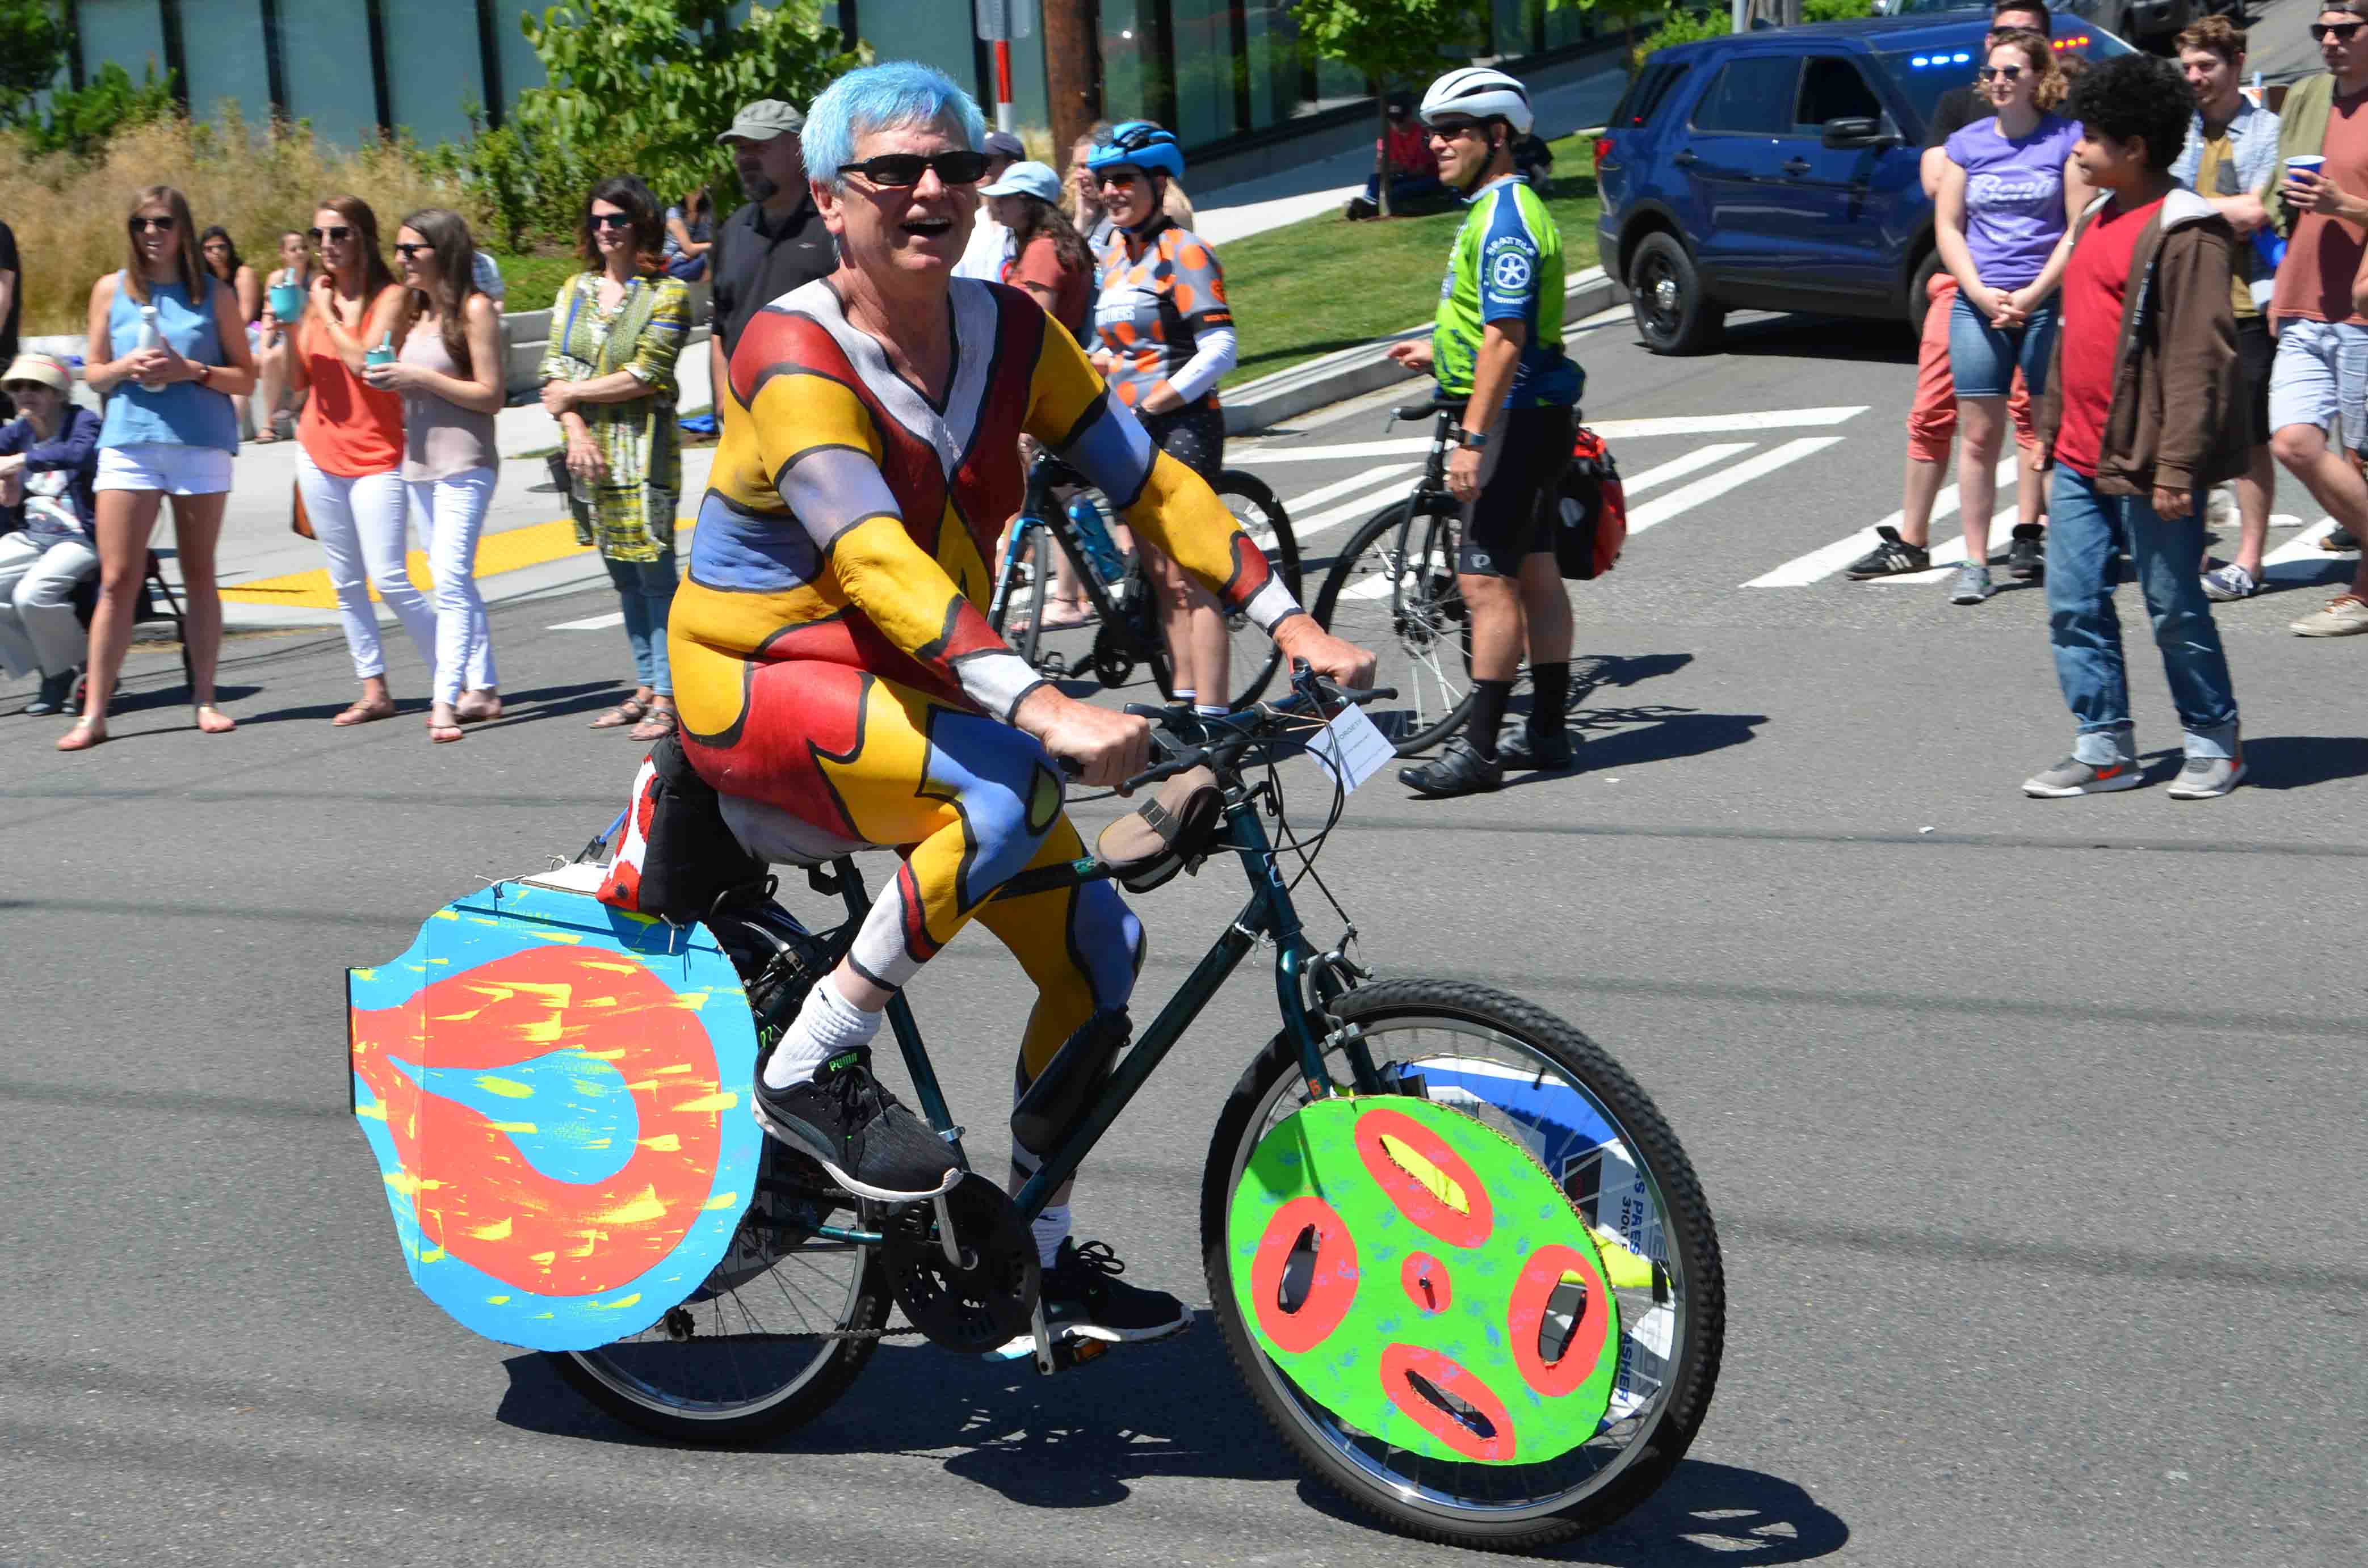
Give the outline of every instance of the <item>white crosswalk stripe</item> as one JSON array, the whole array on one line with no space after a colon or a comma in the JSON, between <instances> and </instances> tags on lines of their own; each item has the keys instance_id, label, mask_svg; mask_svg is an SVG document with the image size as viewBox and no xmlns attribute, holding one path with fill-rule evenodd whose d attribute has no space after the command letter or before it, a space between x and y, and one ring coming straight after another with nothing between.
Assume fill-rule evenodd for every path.
<instances>
[{"instance_id":1,"label":"white crosswalk stripe","mask_svg":"<svg viewBox=\"0 0 2368 1568\"><path fill-rule=\"evenodd\" d=\"M548 630L558 631L587 631L604 630L621 625L624 618L620 610L549 626Z\"/></svg>"},{"instance_id":2,"label":"white crosswalk stripe","mask_svg":"<svg viewBox=\"0 0 2368 1568\"><path fill-rule=\"evenodd\" d=\"M1748 587L1775 587L1804 586L1839 573L1876 545L1878 527L1899 528L1905 512L1896 511L1876 524L1798 557L1743 585ZM1960 503L1960 487L1952 483L1937 494L1931 516L1936 522L1955 514ZM2001 485L2011 476L2017 460L2011 454L1999 461L1997 477Z\"/></svg>"},{"instance_id":3,"label":"white crosswalk stripe","mask_svg":"<svg viewBox=\"0 0 2368 1568\"><path fill-rule=\"evenodd\" d=\"M1713 467L1750 449L1753 442L1714 443L1622 479L1623 495L1632 498L1645 491L1676 480L1703 468Z\"/></svg>"},{"instance_id":4,"label":"white crosswalk stripe","mask_svg":"<svg viewBox=\"0 0 2368 1568\"><path fill-rule=\"evenodd\" d=\"M1679 516L1706 502L1819 451L1839 444L1841 437L1817 437L1791 440L1628 511L1628 531L1631 537Z\"/></svg>"},{"instance_id":5,"label":"white crosswalk stripe","mask_svg":"<svg viewBox=\"0 0 2368 1568\"><path fill-rule=\"evenodd\" d=\"M1754 432L1791 428L1828 427L1845 423L1866 411L1866 405L1837 406L1711 415L1663 416L1588 422L1588 426L1610 442L1615 440ZM1257 470L1277 463L1413 456L1429 452L1432 437L1422 436L1304 447L1269 448L1254 443L1229 443L1227 453L1230 463Z\"/></svg>"},{"instance_id":6,"label":"white crosswalk stripe","mask_svg":"<svg viewBox=\"0 0 2368 1568\"><path fill-rule=\"evenodd\" d=\"M2319 542L2334 530L2337 525L2330 516L2304 528L2290 540L2264 556L2263 566L2265 575L2277 567L2296 562L2315 563L2347 559L2321 549Z\"/></svg>"}]
</instances>

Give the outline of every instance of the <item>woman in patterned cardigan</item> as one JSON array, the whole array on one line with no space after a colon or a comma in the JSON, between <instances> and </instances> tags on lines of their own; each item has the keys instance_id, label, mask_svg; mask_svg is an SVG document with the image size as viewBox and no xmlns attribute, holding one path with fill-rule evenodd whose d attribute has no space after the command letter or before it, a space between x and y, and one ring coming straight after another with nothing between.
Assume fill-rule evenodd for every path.
<instances>
[{"instance_id":1,"label":"woman in patterned cardigan","mask_svg":"<svg viewBox=\"0 0 2368 1568\"><path fill-rule=\"evenodd\" d=\"M675 366L692 321L688 289L661 270L663 229L657 203L640 179L626 175L604 180L590 192L578 233L586 269L563 286L554 302L550 345L540 370L542 403L566 434L572 506L579 542L598 546L617 589L634 662L636 687L632 697L592 722L595 728L632 727L632 739L655 740L677 725L666 647L668 612L676 591L675 522L681 481Z\"/></svg>"}]
</instances>

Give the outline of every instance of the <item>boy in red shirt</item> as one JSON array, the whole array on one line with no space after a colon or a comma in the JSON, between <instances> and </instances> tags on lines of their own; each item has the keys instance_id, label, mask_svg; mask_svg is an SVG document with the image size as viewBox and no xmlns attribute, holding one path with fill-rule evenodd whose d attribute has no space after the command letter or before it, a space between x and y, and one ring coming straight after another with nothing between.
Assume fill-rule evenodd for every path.
<instances>
[{"instance_id":1,"label":"boy in red shirt","mask_svg":"<svg viewBox=\"0 0 2368 1568\"><path fill-rule=\"evenodd\" d=\"M2232 681L2210 606L2193 568L2204 544L2202 503L2212 486L2247 472L2249 437L2230 288L2234 233L2207 200L2177 186L2168 172L2184 144L2193 102L2169 62L2135 53L2096 64L2075 86L2068 113L2085 128L2073 155L2100 195L2078 222L2063 285L2055 362L2035 424L2054 463L2046 582L2056 674L2079 730L2071 756L2024 782L2025 794L2047 799L2123 790L2141 784L2113 589L2115 557L2126 551L2138 579L2184 733L2185 763L2169 790L2178 800L2226 795L2245 775Z\"/></svg>"}]
</instances>

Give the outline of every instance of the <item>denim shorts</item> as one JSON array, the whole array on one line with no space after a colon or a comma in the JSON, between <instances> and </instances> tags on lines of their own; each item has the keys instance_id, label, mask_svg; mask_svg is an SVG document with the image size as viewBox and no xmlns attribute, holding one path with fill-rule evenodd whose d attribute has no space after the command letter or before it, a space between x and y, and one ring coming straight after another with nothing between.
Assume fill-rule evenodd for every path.
<instances>
[{"instance_id":1,"label":"denim shorts","mask_svg":"<svg viewBox=\"0 0 2368 1568\"><path fill-rule=\"evenodd\" d=\"M2025 326L2000 331L1981 315L1961 292L1952 305L1949 325L1951 370L1958 398L2005 398L2010 393L2014 372L2020 365L2032 399L2036 400L2044 393L2055 334L2055 302L2053 299L2032 312Z\"/></svg>"},{"instance_id":2,"label":"denim shorts","mask_svg":"<svg viewBox=\"0 0 2368 1568\"><path fill-rule=\"evenodd\" d=\"M2368 328L2291 318L2283 324L2270 376L2269 421L2272 431L2295 425L2313 425L2328 431L2340 418L2343 441L2356 449L2368 445L2368 429L2362 429L2363 400L2368 400Z\"/></svg>"}]
</instances>

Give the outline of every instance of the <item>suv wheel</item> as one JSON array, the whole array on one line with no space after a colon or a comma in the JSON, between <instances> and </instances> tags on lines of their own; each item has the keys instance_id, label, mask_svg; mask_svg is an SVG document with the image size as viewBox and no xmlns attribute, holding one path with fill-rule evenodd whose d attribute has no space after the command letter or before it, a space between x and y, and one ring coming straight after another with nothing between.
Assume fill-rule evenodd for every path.
<instances>
[{"instance_id":1,"label":"suv wheel","mask_svg":"<svg viewBox=\"0 0 2368 1568\"><path fill-rule=\"evenodd\" d=\"M1907 302L1907 320L1911 333L1920 341L1926 326L1927 314L1931 307L1929 290L1931 278L1946 270L1935 251L1929 253L1911 277Z\"/></svg>"},{"instance_id":2,"label":"suv wheel","mask_svg":"<svg viewBox=\"0 0 2368 1568\"><path fill-rule=\"evenodd\" d=\"M1695 267L1682 244L1668 233L1655 233L1644 238L1630 263L1629 278L1634 322L1649 351L1662 355L1689 355L1702 352L1714 342L1723 325L1724 312L1704 293Z\"/></svg>"}]
</instances>

